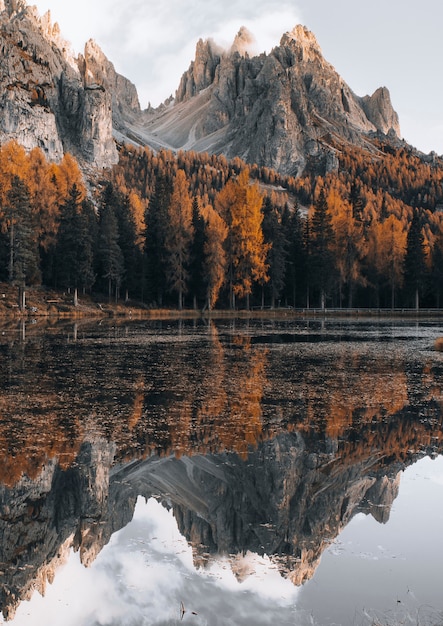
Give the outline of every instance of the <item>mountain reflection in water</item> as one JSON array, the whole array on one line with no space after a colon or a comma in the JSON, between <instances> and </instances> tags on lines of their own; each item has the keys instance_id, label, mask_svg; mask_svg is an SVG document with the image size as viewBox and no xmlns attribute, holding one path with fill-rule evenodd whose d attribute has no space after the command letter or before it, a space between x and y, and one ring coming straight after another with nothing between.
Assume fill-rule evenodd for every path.
<instances>
[{"instance_id":1,"label":"mountain reflection in water","mask_svg":"<svg viewBox=\"0 0 443 626\"><path fill-rule=\"evenodd\" d=\"M131 521L138 497L155 498L172 510L179 528L191 546L195 566L208 569L224 554L238 580L244 580L250 573L239 556L251 552L267 556L283 576L298 586L313 577L323 552L357 513L371 514L378 522L386 523L398 492L400 472L423 456L443 453L442 402L443 355L432 350L439 326L341 324L312 322L187 324L151 322L118 326L78 325L44 330L5 328L0 340L0 572L0 607L6 619L12 619L19 603L51 582L72 548L79 551L81 563L89 567L114 533Z\"/></svg>"}]
</instances>

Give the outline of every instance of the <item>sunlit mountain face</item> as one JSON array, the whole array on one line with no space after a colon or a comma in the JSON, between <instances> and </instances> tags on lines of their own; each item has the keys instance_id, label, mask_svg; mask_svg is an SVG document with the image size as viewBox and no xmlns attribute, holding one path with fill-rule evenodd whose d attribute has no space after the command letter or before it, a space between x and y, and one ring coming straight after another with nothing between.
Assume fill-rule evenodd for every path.
<instances>
[{"instance_id":1,"label":"sunlit mountain face","mask_svg":"<svg viewBox=\"0 0 443 626\"><path fill-rule=\"evenodd\" d=\"M154 498L172 511L178 528L190 544L194 566L208 570L223 556L239 581L247 579L254 567L241 556L250 553L269 560L282 577L299 586L313 577L324 551L357 513L370 514L379 523L386 523L398 492L400 472L422 457L442 454L441 379L443 360L432 348L438 326L319 322L237 322L201 324L172 322L51 326L5 327L0 340L0 464L1 606L5 618L12 618L21 601L45 590L72 549L78 550L82 564L90 567L115 532L131 522L138 497Z\"/></svg>"}]
</instances>

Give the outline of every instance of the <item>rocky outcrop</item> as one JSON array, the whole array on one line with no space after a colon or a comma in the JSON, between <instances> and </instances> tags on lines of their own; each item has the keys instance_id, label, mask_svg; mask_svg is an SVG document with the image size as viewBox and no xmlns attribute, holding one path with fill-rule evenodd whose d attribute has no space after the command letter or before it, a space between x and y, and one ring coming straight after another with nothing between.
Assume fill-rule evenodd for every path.
<instances>
[{"instance_id":1,"label":"rocky outcrop","mask_svg":"<svg viewBox=\"0 0 443 626\"><path fill-rule=\"evenodd\" d=\"M188 70L183 75L176 93L176 99L177 103L184 102L189 100L208 87L214 82L216 70L220 63L222 54L222 49L217 46L211 39L204 41L200 39L197 44L196 49L195 59L191 64Z\"/></svg>"},{"instance_id":2,"label":"rocky outcrop","mask_svg":"<svg viewBox=\"0 0 443 626\"><path fill-rule=\"evenodd\" d=\"M109 61L98 45L94 40L91 39L85 44L84 55L79 55L78 62L86 89L95 89L100 86L106 93L111 94L112 100L112 115L114 128L120 129L124 128L129 120L134 120L141 111L137 91L135 85L126 78L116 72L114 65Z\"/></svg>"},{"instance_id":3,"label":"rocky outcrop","mask_svg":"<svg viewBox=\"0 0 443 626\"><path fill-rule=\"evenodd\" d=\"M376 128L380 130L385 134L394 133L398 136L400 132L398 116L392 107L389 91L386 87L381 87L376 90L372 96L366 96L361 100L363 108L369 120L373 123Z\"/></svg>"},{"instance_id":4,"label":"rocky outcrop","mask_svg":"<svg viewBox=\"0 0 443 626\"><path fill-rule=\"evenodd\" d=\"M14 138L28 150L37 147L41 148L50 160L60 160L65 152L69 151L82 160L92 163L100 168L109 166L117 161L117 153L113 136L111 95L103 84L91 85L82 74L69 46L61 37L58 26L52 24L49 12L41 19L34 7L28 7L23 0L5 0L0 15L0 143Z\"/></svg>"},{"instance_id":5,"label":"rocky outcrop","mask_svg":"<svg viewBox=\"0 0 443 626\"><path fill-rule=\"evenodd\" d=\"M335 166L335 150L345 143L371 146L368 137L374 133L400 135L398 117L392 107L388 90L384 88L377 90L372 96L358 97L324 58L314 35L301 25L282 36L281 43L268 54L249 57L248 52L253 38L242 28L229 52L221 52L212 41L198 41L195 59L183 76L176 94L175 105L150 115L140 136L141 141L161 143L174 149L183 148L222 153L229 157L239 156L249 162L274 168L285 174L300 174L312 158L322 161L324 170Z\"/></svg>"}]
</instances>

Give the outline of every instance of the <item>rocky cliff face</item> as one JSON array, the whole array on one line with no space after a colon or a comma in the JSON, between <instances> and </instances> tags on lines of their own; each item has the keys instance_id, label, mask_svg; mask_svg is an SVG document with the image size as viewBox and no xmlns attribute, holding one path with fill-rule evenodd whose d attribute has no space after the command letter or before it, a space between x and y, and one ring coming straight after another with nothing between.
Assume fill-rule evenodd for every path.
<instances>
[{"instance_id":1,"label":"rocky cliff face","mask_svg":"<svg viewBox=\"0 0 443 626\"><path fill-rule=\"evenodd\" d=\"M310 158L322 159L326 168L333 166L335 149L344 143L366 145L370 133L400 134L398 117L393 109L387 88L378 89L372 96L358 97L323 57L315 36L301 25L282 37L280 45L267 54L249 58L247 50L251 37L244 28L240 31L231 49L224 53L211 41L198 41L195 59L183 76L176 94L175 105L150 116L145 126L144 140L148 143L152 140L173 148L187 148L222 153L229 157L240 156L248 162L271 167L288 174L298 174L302 172Z\"/></svg>"},{"instance_id":2,"label":"rocky cliff face","mask_svg":"<svg viewBox=\"0 0 443 626\"><path fill-rule=\"evenodd\" d=\"M49 13L40 19L35 7L28 7L23 0L4 0L0 5L0 142L15 139L27 149L40 147L50 160L59 160L66 151L99 167L106 167L118 161L113 135L111 94L103 83L87 80L85 74L70 50L69 45L62 39L57 25L52 25Z\"/></svg>"},{"instance_id":3,"label":"rocky cliff face","mask_svg":"<svg viewBox=\"0 0 443 626\"><path fill-rule=\"evenodd\" d=\"M140 106L136 87L128 79L117 73L114 67L94 40L90 39L85 46L84 55L80 55L78 59L78 64L86 87L93 89L98 86L104 89L107 93L111 94L112 100L112 119L114 128L120 129L125 128L128 121L130 120L134 121L140 113Z\"/></svg>"}]
</instances>

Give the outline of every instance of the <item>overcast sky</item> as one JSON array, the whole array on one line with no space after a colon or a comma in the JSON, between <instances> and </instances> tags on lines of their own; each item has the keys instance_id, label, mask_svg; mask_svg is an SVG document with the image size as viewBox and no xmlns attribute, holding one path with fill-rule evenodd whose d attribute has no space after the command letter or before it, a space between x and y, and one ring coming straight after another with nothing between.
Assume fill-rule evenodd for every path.
<instances>
[{"instance_id":1,"label":"overcast sky","mask_svg":"<svg viewBox=\"0 0 443 626\"><path fill-rule=\"evenodd\" d=\"M253 32L258 41L257 51L269 50L279 43L282 34L300 23L306 25L316 36L325 57L336 69L355 93L361 96L372 93L380 86L388 87L394 107L399 115L403 138L426 153L432 150L443 155L443 85L441 66L443 59L443 0L373 0L369 3L353 0L211 0L77 0L71 3L64 0L27 0L37 6L41 15L50 8L53 20L58 22L65 38L71 42L75 51L81 52L86 39L94 38L119 72L131 79L137 86L142 107L146 108L149 101L154 107L176 91L181 76L193 58L197 39L212 37L219 43L230 44L242 24Z\"/></svg>"}]
</instances>

